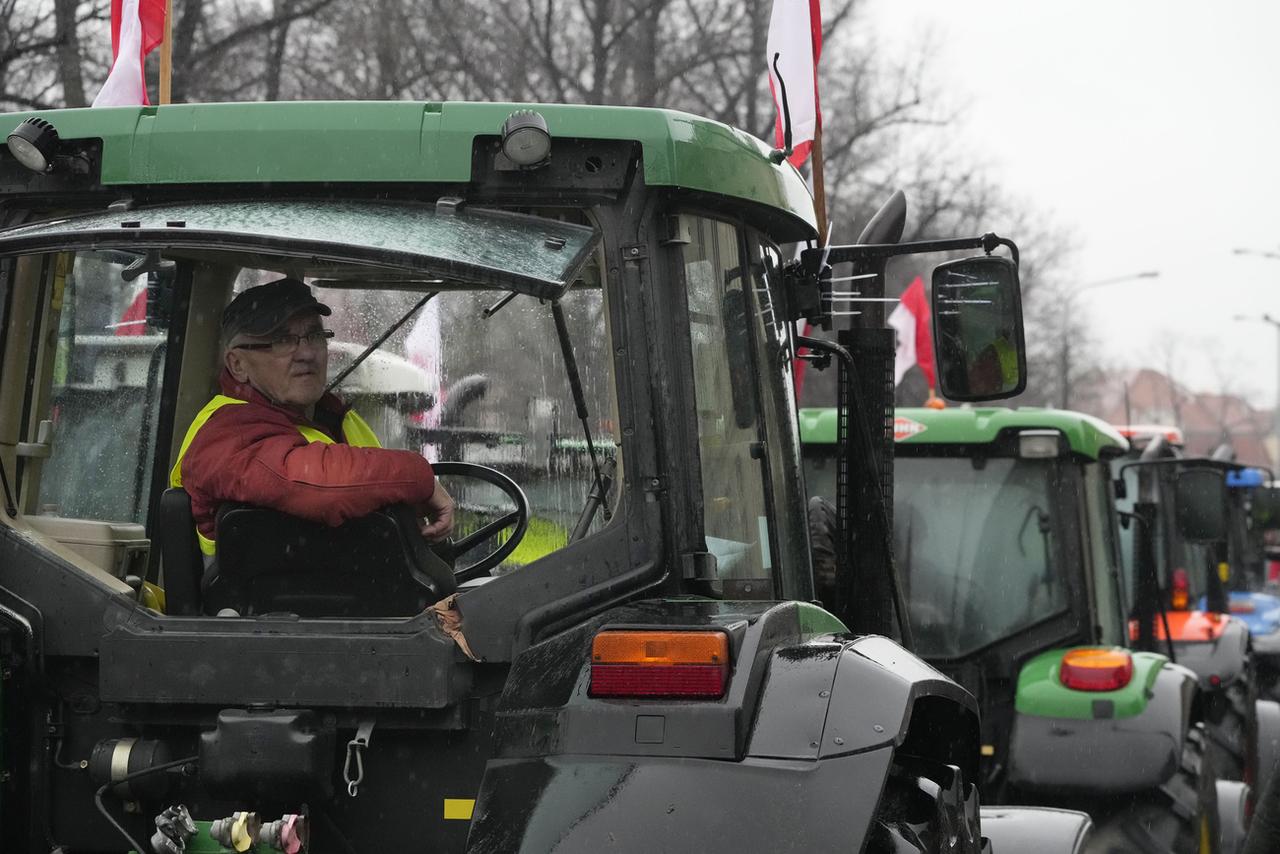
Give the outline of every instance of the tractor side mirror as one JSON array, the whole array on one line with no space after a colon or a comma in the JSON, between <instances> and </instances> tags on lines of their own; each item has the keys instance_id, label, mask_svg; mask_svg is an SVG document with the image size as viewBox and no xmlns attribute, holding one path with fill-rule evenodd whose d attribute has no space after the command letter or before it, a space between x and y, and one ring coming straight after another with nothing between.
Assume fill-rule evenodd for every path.
<instances>
[{"instance_id":1,"label":"tractor side mirror","mask_svg":"<svg viewBox=\"0 0 1280 854\"><path fill-rule=\"evenodd\" d=\"M1012 397L1025 390L1027 374L1022 312L1017 266L1010 258L988 255L947 262L936 267L932 279L932 308L936 357L941 391L945 397L958 401L986 401Z\"/></svg>"},{"instance_id":2,"label":"tractor side mirror","mask_svg":"<svg viewBox=\"0 0 1280 854\"><path fill-rule=\"evenodd\" d=\"M1175 483L1176 520L1179 532L1186 540L1194 542L1207 542L1225 539L1227 530L1227 507L1228 497L1223 471L1202 466L1187 468L1179 471Z\"/></svg>"}]
</instances>

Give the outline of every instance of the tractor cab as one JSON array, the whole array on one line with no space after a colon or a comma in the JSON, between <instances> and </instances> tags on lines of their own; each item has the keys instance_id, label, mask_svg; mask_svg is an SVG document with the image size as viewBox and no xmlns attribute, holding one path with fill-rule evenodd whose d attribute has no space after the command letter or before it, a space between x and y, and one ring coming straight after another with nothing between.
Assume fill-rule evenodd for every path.
<instances>
[{"instance_id":1,"label":"tractor cab","mask_svg":"<svg viewBox=\"0 0 1280 854\"><path fill-rule=\"evenodd\" d=\"M21 460L22 516L32 528L64 543L87 539L83 532L114 524L125 545L100 549L109 558L96 567L123 580L145 578L147 596L167 591L169 615L288 612L310 617L411 616L455 589L452 568L466 581L488 579L530 564L602 529L617 505L620 461L597 229L567 211L556 217L411 203L199 201L87 213L9 230L0 251L17 258L18 285L50 291L46 384L32 391L32 416L45 434ZM246 288L287 275L306 281L331 310L330 385L360 414L384 446L413 449L442 464L439 472L459 503L455 541L436 547L443 561L415 553L416 538L391 516L386 521L331 531L288 523L256 507L220 512L216 566L199 559L194 524L182 511L181 483L166 460L181 457L188 426L216 389L223 356L217 321L226 302ZM139 528L156 533L145 565L121 552L142 540ZM408 580L396 562L413 564L423 583ZM375 265L366 258L389 244L397 249Z\"/></svg>"}]
</instances>

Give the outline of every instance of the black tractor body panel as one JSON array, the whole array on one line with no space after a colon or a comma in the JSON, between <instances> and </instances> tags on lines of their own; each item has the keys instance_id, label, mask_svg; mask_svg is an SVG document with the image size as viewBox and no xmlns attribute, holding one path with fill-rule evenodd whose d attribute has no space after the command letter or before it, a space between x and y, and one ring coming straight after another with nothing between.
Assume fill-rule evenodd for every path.
<instances>
[{"instance_id":1,"label":"black tractor body panel","mask_svg":"<svg viewBox=\"0 0 1280 854\"><path fill-rule=\"evenodd\" d=\"M841 854L860 850L869 830L893 756L890 746L871 751L818 761L749 758L738 762L698 759L565 756L494 761L488 765L467 849L475 854L518 852L603 852L784 851Z\"/></svg>"}]
</instances>

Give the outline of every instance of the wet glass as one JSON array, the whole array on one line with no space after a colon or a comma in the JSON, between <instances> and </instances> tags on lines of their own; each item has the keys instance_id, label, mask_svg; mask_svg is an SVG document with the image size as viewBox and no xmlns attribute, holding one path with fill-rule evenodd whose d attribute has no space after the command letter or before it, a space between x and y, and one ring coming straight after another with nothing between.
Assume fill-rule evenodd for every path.
<instances>
[{"instance_id":1,"label":"wet glass","mask_svg":"<svg viewBox=\"0 0 1280 854\"><path fill-rule=\"evenodd\" d=\"M715 558L718 591L729 598L772 598L774 563L771 529L767 508L762 436L751 336L754 309L742 261L738 230L728 223L701 217L685 217L691 240L684 248L684 267L693 362L693 373L703 500L703 522L707 549Z\"/></svg>"},{"instance_id":2,"label":"wet glass","mask_svg":"<svg viewBox=\"0 0 1280 854\"><path fill-rule=\"evenodd\" d=\"M972 653L1067 609L1068 593L1061 569L1055 565L1059 551L1052 522L1051 485L1055 474L1052 462L995 457L979 461L967 458L898 457L895 463L895 556L906 599L917 653L926 658L952 658Z\"/></svg>"},{"instance_id":3,"label":"wet glass","mask_svg":"<svg viewBox=\"0 0 1280 854\"><path fill-rule=\"evenodd\" d=\"M261 200L172 205L119 212L111 211L42 222L7 230L0 237L0 253L17 254L52 248L67 249L95 247L111 244L190 250L224 247L230 241L295 259L295 275L346 280L350 271L334 261L344 258L385 267L397 267L481 287L509 287L547 299L563 293L595 249L599 234L589 225L515 213L459 206L441 209L431 205L313 200L265 201Z\"/></svg>"},{"instance_id":4,"label":"wet glass","mask_svg":"<svg viewBox=\"0 0 1280 854\"><path fill-rule=\"evenodd\" d=\"M1084 477L1086 512L1085 521L1088 527L1087 544L1091 554L1093 609L1101 643L1125 645L1124 625L1127 612L1124 601L1124 584L1116 513L1109 484L1110 471L1106 463L1094 461L1084 465Z\"/></svg>"},{"instance_id":5,"label":"wet glass","mask_svg":"<svg viewBox=\"0 0 1280 854\"><path fill-rule=\"evenodd\" d=\"M347 265L347 273L364 272L369 278L333 288L325 278L305 277L318 299L333 309L325 330L330 381L354 366L334 391L369 423L384 447L412 450L432 461L465 461L495 468L513 478L523 489L531 505L528 533L495 574L527 565L564 547L582 519L596 477L581 423L578 419L549 301L452 280L445 291L417 290L411 271L390 282L386 270ZM53 454L42 463L38 498L42 513L115 522L145 522L154 460L167 464L155 446L165 366L169 311L149 310L145 277L126 282L124 270L145 255L133 248L39 256L51 272L54 298L62 303L52 384ZM617 437L612 350L605 295L601 287L579 283L560 298L578 364L598 466L616 476L603 509L584 524L588 535L618 516L622 474ZM283 271L254 265L261 255L242 252L205 252L193 288L231 286L227 295L280 278ZM508 497L476 479L441 478L457 505L455 539L464 536L513 509ZM458 559L462 567L493 551L511 533L508 529ZM191 263L181 252L163 253L160 275L172 277ZM212 361L185 364L187 375L216 377L222 355L211 353ZM175 437L184 436L192 413L184 413L173 426ZM512 298L496 312L485 312L507 296ZM386 339L355 365L369 347L386 335ZM168 300L171 286L152 288ZM294 336L269 345L295 345Z\"/></svg>"},{"instance_id":6,"label":"wet glass","mask_svg":"<svg viewBox=\"0 0 1280 854\"><path fill-rule=\"evenodd\" d=\"M125 282L122 269L141 256L118 252L80 252L46 256L55 306L60 304L50 410L45 416L53 425L52 455L42 463L37 502L40 514L115 522L146 523L168 330L160 312L147 313L147 275ZM172 275L171 264L155 275Z\"/></svg>"},{"instance_id":7,"label":"wet glass","mask_svg":"<svg viewBox=\"0 0 1280 854\"><path fill-rule=\"evenodd\" d=\"M369 346L408 314L408 319L344 378L334 391L369 423L384 447L418 451L430 461L464 461L492 467L515 479L531 504L529 528L519 546L492 574L500 574L525 566L564 547L584 510L595 477L581 422L577 418L549 303L519 294L487 318L484 312L504 297L489 290L410 291L375 287L330 287L310 279L315 297L333 310L325 322L334 335L328 342L328 375L331 382L349 369ZM619 466L612 361L604 291L580 284L561 297L589 412L588 422L601 467ZM440 478L457 505L453 538L461 538L515 508L498 488L464 476ZM274 280L279 273L250 268L239 271L234 292ZM494 550L510 533L505 530L457 560L460 568ZM611 518L616 515L619 490L616 485L607 499ZM587 534L605 527L604 511L596 512Z\"/></svg>"}]
</instances>

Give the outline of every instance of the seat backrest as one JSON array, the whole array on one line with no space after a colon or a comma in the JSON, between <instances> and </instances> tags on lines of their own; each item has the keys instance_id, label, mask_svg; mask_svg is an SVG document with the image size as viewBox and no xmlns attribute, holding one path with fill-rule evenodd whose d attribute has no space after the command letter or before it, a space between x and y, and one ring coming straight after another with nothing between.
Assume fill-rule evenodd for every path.
<instances>
[{"instance_id":1,"label":"seat backrest","mask_svg":"<svg viewBox=\"0 0 1280 854\"><path fill-rule=\"evenodd\" d=\"M419 532L416 517L407 506L390 507L334 528L265 508L230 503L222 507L217 518L217 563L204 582L204 612L214 613L223 608L233 608L242 616L283 612L305 617L401 617L414 615L455 590L451 567L427 548Z\"/></svg>"},{"instance_id":2,"label":"seat backrest","mask_svg":"<svg viewBox=\"0 0 1280 854\"><path fill-rule=\"evenodd\" d=\"M172 615L192 616L200 613L200 586L204 568L203 559L197 540L189 495L183 488L169 488L164 491L160 500L157 539L162 561L166 611Z\"/></svg>"}]
</instances>

